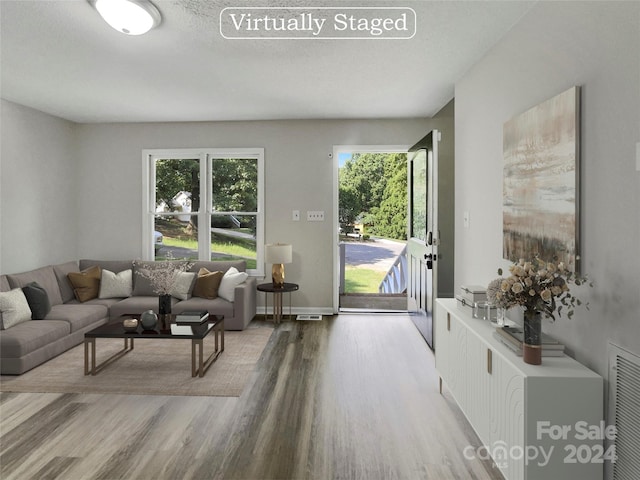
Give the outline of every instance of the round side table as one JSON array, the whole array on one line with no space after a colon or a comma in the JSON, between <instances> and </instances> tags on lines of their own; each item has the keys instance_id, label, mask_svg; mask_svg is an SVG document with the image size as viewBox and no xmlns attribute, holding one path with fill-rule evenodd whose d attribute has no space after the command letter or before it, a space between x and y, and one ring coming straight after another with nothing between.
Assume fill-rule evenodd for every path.
<instances>
[{"instance_id":1,"label":"round side table","mask_svg":"<svg viewBox=\"0 0 640 480\"><path fill-rule=\"evenodd\" d=\"M282 293L289 293L289 319L291 319L291 293L299 289L299 285L294 283L285 283L281 286L276 286L272 283L265 283L257 285L257 290L260 291L265 292L265 318L267 318L268 294L273 293L273 319L274 323L280 323L283 316L283 302Z\"/></svg>"}]
</instances>

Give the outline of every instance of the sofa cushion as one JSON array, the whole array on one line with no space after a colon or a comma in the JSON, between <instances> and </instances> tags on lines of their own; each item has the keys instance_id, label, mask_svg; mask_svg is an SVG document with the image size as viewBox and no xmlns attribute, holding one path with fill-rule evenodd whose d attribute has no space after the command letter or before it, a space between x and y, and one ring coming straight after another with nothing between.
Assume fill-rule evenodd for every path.
<instances>
[{"instance_id":1,"label":"sofa cushion","mask_svg":"<svg viewBox=\"0 0 640 480\"><path fill-rule=\"evenodd\" d=\"M36 282L31 282L22 288L24 294L28 303L31 313L31 319L36 320L44 319L51 309L51 306L46 291Z\"/></svg>"},{"instance_id":2,"label":"sofa cushion","mask_svg":"<svg viewBox=\"0 0 640 480\"><path fill-rule=\"evenodd\" d=\"M78 262L71 261L66 263L55 265L53 266L54 272L58 282L63 303L67 303L75 298L72 286L68 278L68 274L72 272L79 272Z\"/></svg>"},{"instance_id":3,"label":"sofa cushion","mask_svg":"<svg viewBox=\"0 0 640 480\"><path fill-rule=\"evenodd\" d=\"M70 325L70 331L74 332L82 329L108 317L108 308L103 305L82 303L80 304L66 304L54 306L45 319L48 320L62 320L67 321Z\"/></svg>"},{"instance_id":4,"label":"sofa cushion","mask_svg":"<svg viewBox=\"0 0 640 480\"><path fill-rule=\"evenodd\" d=\"M198 272L201 268L205 268L212 272L217 270L224 272L233 267L237 269L240 273L246 271L246 261L242 260L224 261L195 261L193 265L188 271Z\"/></svg>"},{"instance_id":5,"label":"sofa cushion","mask_svg":"<svg viewBox=\"0 0 640 480\"><path fill-rule=\"evenodd\" d=\"M193 291L193 296L195 296L210 299L214 299L218 297L218 290L224 274L222 271L217 271L211 272L207 269L203 267L199 271Z\"/></svg>"},{"instance_id":6,"label":"sofa cushion","mask_svg":"<svg viewBox=\"0 0 640 480\"><path fill-rule=\"evenodd\" d=\"M81 302L83 302L98 297L101 275L101 268L98 266L93 266L79 272L72 272L68 274L69 281L73 286L75 298Z\"/></svg>"},{"instance_id":7,"label":"sofa cushion","mask_svg":"<svg viewBox=\"0 0 640 480\"><path fill-rule=\"evenodd\" d=\"M244 282L248 278L248 274L245 272L239 272L235 267L231 267L224 275L221 281L218 291L218 296L230 302L234 302L235 292L235 287Z\"/></svg>"},{"instance_id":8,"label":"sofa cushion","mask_svg":"<svg viewBox=\"0 0 640 480\"><path fill-rule=\"evenodd\" d=\"M0 292L3 292L11 290L11 288L6 275L1 275L0 278Z\"/></svg>"},{"instance_id":9,"label":"sofa cushion","mask_svg":"<svg viewBox=\"0 0 640 480\"><path fill-rule=\"evenodd\" d=\"M223 315L227 318L234 318L234 304L221 298L217 298L212 300L193 296L188 300L182 301L173 307L172 313L177 314L187 311L208 311L212 314L217 315Z\"/></svg>"},{"instance_id":10,"label":"sofa cushion","mask_svg":"<svg viewBox=\"0 0 640 480\"><path fill-rule=\"evenodd\" d=\"M104 269L102 269L99 293L98 298L102 299L111 298L123 298L131 296L133 288L132 279L132 269L128 269L117 273Z\"/></svg>"},{"instance_id":11,"label":"sofa cushion","mask_svg":"<svg viewBox=\"0 0 640 480\"><path fill-rule=\"evenodd\" d=\"M2 330L9 329L21 323L31 320L31 311L26 298L21 288L16 288L6 292L0 292L0 311L2 314Z\"/></svg>"},{"instance_id":12,"label":"sofa cushion","mask_svg":"<svg viewBox=\"0 0 640 480\"><path fill-rule=\"evenodd\" d=\"M21 288L32 282L36 282L46 290L50 302L52 306L63 303L60 288L54 270L52 266L47 266L38 269L17 274L11 274L7 275L8 280L11 288Z\"/></svg>"},{"instance_id":13,"label":"sofa cushion","mask_svg":"<svg viewBox=\"0 0 640 480\"><path fill-rule=\"evenodd\" d=\"M82 259L78 261L80 270L84 270L92 266L98 266L102 269L106 269L113 272L117 274L122 271L133 268L133 260L106 260L86 259Z\"/></svg>"},{"instance_id":14,"label":"sofa cushion","mask_svg":"<svg viewBox=\"0 0 640 480\"><path fill-rule=\"evenodd\" d=\"M159 305L159 298L157 294L153 296L132 296L122 300L112 305L109 310L109 315L111 319L127 314L139 314L145 312L143 311L152 310L158 313ZM175 297L171 297L172 307L172 314L173 312L173 306L179 303Z\"/></svg>"},{"instance_id":15,"label":"sofa cushion","mask_svg":"<svg viewBox=\"0 0 640 480\"><path fill-rule=\"evenodd\" d=\"M26 355L69 335L70 333L70 323L63 321L56 321L43 320L39 321L31 321L19 324L12 328L3 332L0 336L0 350L2 353L2 358L18 358Z\"/></svg>"}]
</instances>

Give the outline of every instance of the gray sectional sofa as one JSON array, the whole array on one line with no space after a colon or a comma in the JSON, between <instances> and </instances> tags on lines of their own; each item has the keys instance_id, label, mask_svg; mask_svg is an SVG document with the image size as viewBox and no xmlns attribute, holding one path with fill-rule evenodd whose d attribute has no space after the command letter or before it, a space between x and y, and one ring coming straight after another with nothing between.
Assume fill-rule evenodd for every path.
<instances>
[{"instance_id":1,"label":"gray sectional sofa","mask_svg":"<svg viewBox=\"0 0 640 480\"><path fill-rule=\"evenodd\" d=\"M134 287L132 296L124 298L95 298L82 303L75 299L73 288L68 278L68 273L81 271L95 265L115 273L134 268L134 260L113 261L84 259L80 261L48 266L26 272L0 276L0 291L5 292L35 282L45 290L52 309L44 319L26 321L0 331L0 374L21 374L83 342L84 333L100 325L114 321L124 314L138 314L150 309L158 311L158 295L137 295ZM192 296L182 301L172 297L172 313L196 310L206 310L215 315L225 315L225 330L243 330L256 315L256 279L249 276L242 284L235 286L233 302L220 298L211 299ZM202 268L212 271L226 272L231 266L242 272L246 271L246 263L242 261L196 261L188 271L197 272ZM133 275L133 286L139 280L137 275Z\"/></svg>"}]
</instances>

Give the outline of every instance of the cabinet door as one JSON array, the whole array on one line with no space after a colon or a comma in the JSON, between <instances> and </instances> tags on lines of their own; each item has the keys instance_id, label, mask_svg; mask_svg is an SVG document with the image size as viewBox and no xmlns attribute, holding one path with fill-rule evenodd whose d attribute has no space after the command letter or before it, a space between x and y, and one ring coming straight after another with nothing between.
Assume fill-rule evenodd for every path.
<instances>
[{"instance_id":1,"label":"cabinet door","mask_svg":"<svg viewBox=\"0 0 640 480\"><path fill-rule=\"evenodd\" d=\"M506 478L510 480L525 480L524 460L515 458L507 453L515 447L524 448L525 438L525 382L523 376L501 356L494 354L492 360L492 372L490 382L490 446L494 453L494 460Z\"/></svg>"},{"instance_id":2,"label":"cabinet door","mask_svg":"<svg viewBox=\"0 0 640 480\"><path fill-rule=\"evenodd\" d=\"M449 328L451 316L449 312L440 305L436 305L436 314L434 318L434 333L435 361L436 369L441 379L447 383L449 368L448 370L450 351L450 332Z\"/></svg>"},{"instance_id":3,"label":"cabinet door","mask_svg":"<svg viewBox=\"0 0 640 480\"><path fill-rule=\"evenodd\" d=\"M490 446L490 418L489 414L491 402L491 387L493 371L493 353L488 347L486 343L472 333L468 331L466 341L468 377L467 384L468 393L466 409L467 417L485 446Z\"/></svg>"},{"instance_id":4,"label":"cabinet door","mask_svg":"<svg viewBox=\"0 0 640 480\"><path fill-rule=\"evenodd\" d=\"M448 387L454 398L462 410L466 412L467 406L469 402L469 397L470 391L467 380L469 375L468 366L467 341L467 328L453 313L450 317L449 341L450 343L448 363L448 379L445 379Z\"/></svg>"}]
</instances>

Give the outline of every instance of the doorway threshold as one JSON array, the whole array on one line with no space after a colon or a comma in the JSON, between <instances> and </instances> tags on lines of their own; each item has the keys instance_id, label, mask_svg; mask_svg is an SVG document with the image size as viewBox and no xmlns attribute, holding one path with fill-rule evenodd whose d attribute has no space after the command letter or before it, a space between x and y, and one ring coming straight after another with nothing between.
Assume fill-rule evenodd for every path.
<instances>
[{"instance_id":1,"label":"doorway threshold","mask_svg":"<svg viewBox=\"0 0 640 480\"><path fill-rule=\"evenodd\" d=\"M339 302L340 310L358 310L388 312L392 311L401 312L406 312L408 308L407 301L407 296L404 294L357 294L344 294L340 295Z\"/></svg>"}]
</instances>

